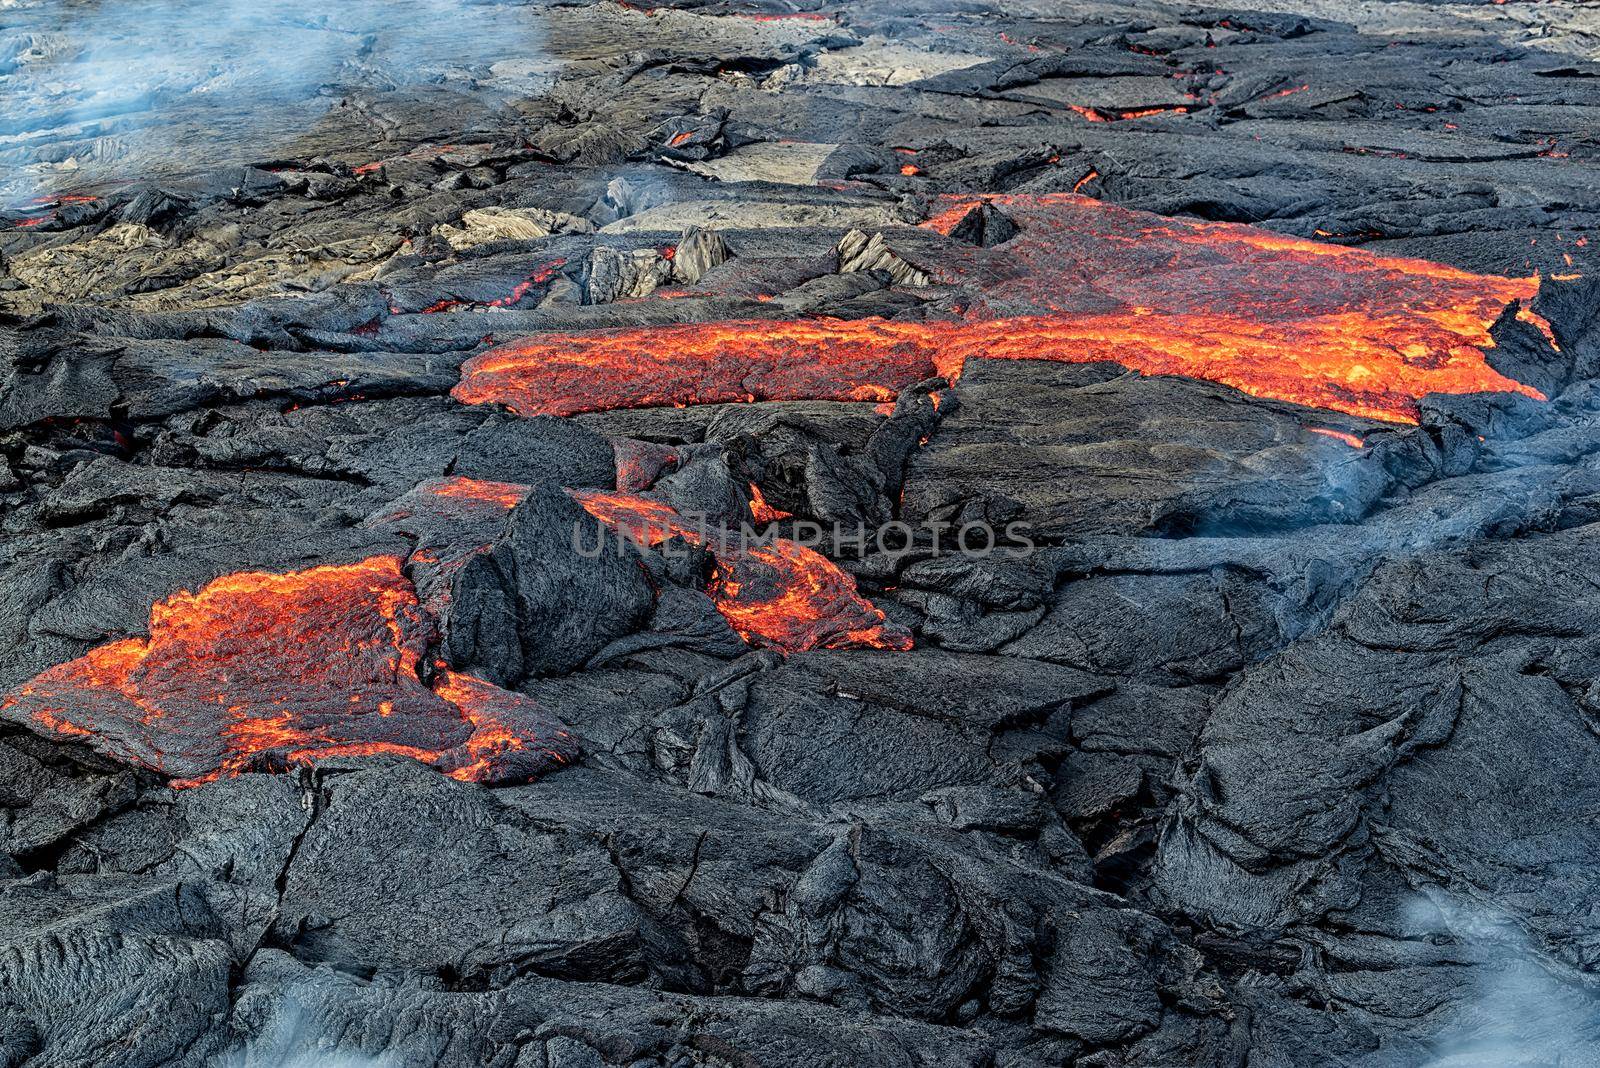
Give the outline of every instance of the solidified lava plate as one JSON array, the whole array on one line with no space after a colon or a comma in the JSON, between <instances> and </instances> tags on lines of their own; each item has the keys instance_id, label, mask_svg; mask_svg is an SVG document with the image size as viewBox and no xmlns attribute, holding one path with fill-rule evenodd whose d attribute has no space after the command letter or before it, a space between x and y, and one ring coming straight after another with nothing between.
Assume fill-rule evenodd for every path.
<instances>
[{"instance_id":1,"label":"solidified lava plate","mask_svg":"<svg viewBox=\"0 0 1600 1068\"><path fill-rule=\"evenodd\" d=\"M321 566L284 574L245 572L220 577L192 593L179 592L151 607L148 637L115 641L44 673L0 699L0 714L59 738L87 741L100 751L173 777L176 785L194 785L222 775L341 756L398 755L428 762L457 779L490 782L523 780L573 759L577 749L567 730L528 699L460 674L442 673L430 688L418 677L431 626L395 557L376 556L348 565Z\"/></svg>"},{"instance_id":2,"label":"solidified lava plate","mask_svg":"<svg viewBox=\"0 0 1600 1068\"><path fill-rule=\"evenodd\" d=\"M1511 301L1532 301L1539 279L1481 275L1422 260L1381 256L1236 225L1165 219L1070 194L952 198L924 225L946 234L985 202L1010 212L1021 233L995 248L977 252L945 281L971 286L978 295L961 321L734 321L535 337L497 347L467 361L453 396L469 403L502 403L522 415L559 415L624 408L762 400L881 399L935 373L955 379L968 358L1114 361L1147 374L1176 374L1220 382L1248 393L1383 420L1415 422L1418 400L1429 393L1517 392L1543 400L1538 390L1496 372L1485 359L1490 327Z\"/></svg>"}]
</instances>

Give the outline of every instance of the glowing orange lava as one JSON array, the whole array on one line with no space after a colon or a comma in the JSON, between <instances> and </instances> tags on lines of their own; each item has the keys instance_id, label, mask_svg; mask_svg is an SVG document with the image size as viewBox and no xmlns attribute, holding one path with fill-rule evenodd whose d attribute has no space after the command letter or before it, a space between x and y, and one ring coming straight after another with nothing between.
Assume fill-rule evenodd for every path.
<instances>
[{"instance_id":1,"label":"glowing orange lava","mask_svg":"<svg viewBox=\"0 0 1600 1068\"><path fill-rule=\"evenodd\" d=\"M668 505L632 494L586 490L569 492L591 515L643 543L652 545L675 535L710 548L718 563L708 592L733 629L749 642L791 653L817 648L870 648L904 650L912 647L911 634L887 620L882 612L858 594L854 580L821 554L787 539L773 539L760 544L740 545L737 535L724 539L687 523Z\"/></svg>"},{"instance_id":2,"label":"glowing orange lava","mask_svg":"<svg viewBox=\"0 0 1600 1068\"><path fill-rule=\"evenodd\" d=\"M822 321L792 320L686 324L545 335L501 345L467 361L453 396L467 403L504 403L520 415L564 415L603 410L762 400L854 399L851 391L870 386L892 396L907 383L935 374L931 353L920 331L882 320Z\"/></svg>"},{"instance_id":3,"label":"glowing orange lava","mask_svg":"<svg viewBox=\"0 0 1600 1068\"><path fill-rule=\"evenodd\" d=\"M1143 373L1182 375L1223 383L1250 394L1389 421L1415 422L1419 398L1429 393L1517 392L1543 400L1537 390L1499 374L1485 360L1490 327L1508 303L1532 299L1539 280L1481 275L1422 260L1383 256L1238 225L1163 218L1071 194L947 198L925 227L947 233L982 202L1005 209L1022 231L999 247L951 250L938 282L967 288L972 295L960 321L745 320L548 335L509 342L467 361L453 396L468 403L502 403L521 415L562 414L622 408L788 399L881 400L934 373L955 377L968 357L1118 363Z\"/></svg>"},{"instance_id":4,"label":"glowing orange lava","mask_svg":"<svg viewBox=\"0 0 1600 1068\"><path fill-rule=\"evenodd\" d=\"M284 573L239 572L159 602L151 608L147 637L114 641L42 673L0 700L0 714L56 737L84 740L102 752L175 778L174 786L193 785L240 772L352 755L394 755L425 761L458 778L489 782L524 780L574 757L577 749L567 732L530 700L469 677L445 674L429 688L418 672L432 627L396 557L381 555L355 562Z\"/></svg>"},{"instance_id":5,"label":"glowing orange lava","mask_svg":"<svg viewBox=\"0 0 1600 1068\"><path fill-rule=\"evenodd\" d=\"M758 486L754 483L750 483L751 500L750 508L753 519L758 524L766 524L782 519L791 517L792 513L773 507L765 499Z\"/></svg>"},{"instance_id":6,"label":"glowing orange lava","mask_svg":"<svg viewBox=\"0 0 1600 1068\"><path fill-rule=\"evenodd\" d=\"M27 212L40 213L23 218L12 224L15 229L33 229L60 217L62 209L72 205L92 203L98 201L99 197L87 194L65 194L63 195L49 195L32 198L23 210Z\"/></svg>"},{"instance_id":7,"label":"glowing orange lava","mask_svg":"<svg viewBox=\"0 0 1600 1068\"><path fill-rule=\"evenodd\" d=\"M1141 109L1104 109L1080 105L1068 104L1068 108L1088 121L1096 123L1107 123L1142 118L1164 113L1185 114L1190 110L1187 106L1156 107Z\"/></svg>"},{"instance_id":8,"label":"glowing orange lava","mask_svg":"<svg viewBox=\"0 0 1600 1068\"><path fill-rule=\"evenodd\" d=\"M455 476L434 481L426 484L426 490L436 496L451 498L459 501L491 506L499 510L509 510L529 494L529 487L524 484L477 479Z\"/></svg>"},{"instance_id":9,"label":"glowing orange lava","mask_svg":"<svg viewBox=\"0 0 1600 1068\"><path fill-rule=\"evenodd\" d=\"M1315 427L1308 427L1307 430L1312 433L1339 441L1353 448L1359 449L1364 447L1364 440L1358 436L1329 428Z\"/></svg>"}]
</instances>

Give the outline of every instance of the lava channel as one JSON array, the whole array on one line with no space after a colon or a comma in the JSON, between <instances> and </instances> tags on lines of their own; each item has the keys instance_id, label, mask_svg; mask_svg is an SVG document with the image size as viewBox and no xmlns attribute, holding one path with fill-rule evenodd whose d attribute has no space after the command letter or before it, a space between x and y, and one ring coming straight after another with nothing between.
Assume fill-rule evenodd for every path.
<instances>
[{"instance_id":1,"label":"lava channel","mask_svg":"<svg viewBox=\"0 0 1600 1068\"><path fill-rule=\"evenodd\" d=\"M524 416L663 406L792 399L882 400L934 373L955 378L968 357L1086 362L1113 361L1146 374L1181 375L1218 382L1250 394L1392 422L1416 422L1419 400L1428 393L1518 392L1542 400L1543 394L1490 368L1483 352L1494 346L1488 329L1510 302L1532 300L1539 280L1481 275L1422 260L1390 257L1232 224L1169 219L1071 194L948 199L925 227L946 233L981 202L1003 207L1019 225L1020 235L997 247L952 250L941 283L965 287L974 295L961 320L926 322L867 320L742 320L537 336L500 345L467 361L452 395L466 403L499 403ZM1548 332L1548 325L1524 309L1518 314Z\"/></svg>"},{"instance_id":2,"label":"lava channel","mask_svg":"<svg viewBox=\"0 0 1600 1068\"><path fill-rule=\"evenodd\" d=\"M567 730L530 700L469 676L441 672L430 688L418 673L432 627L396 557L380 554L355 563L283 573L241 572L220 577L193 593L179 592L151 607L148 637L115 641L41 674L0 699L0 715L59 739L84 741L102 753L174 778L173 786L191 786L225 776L344 756L394 754L429 763L457 779L490 783L524 781L574 758L578 748Z\"/></svg>"}]
</instances>

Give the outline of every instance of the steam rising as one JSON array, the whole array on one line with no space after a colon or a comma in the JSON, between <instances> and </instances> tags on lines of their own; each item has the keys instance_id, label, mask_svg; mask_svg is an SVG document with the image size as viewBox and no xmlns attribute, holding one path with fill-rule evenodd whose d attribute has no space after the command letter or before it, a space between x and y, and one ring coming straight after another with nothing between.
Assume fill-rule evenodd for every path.
<instances>
[{"instance_id":1,"label":"steam rising","mask_svg":"<svg viewBox=\"0 0 1600 1068\"><path fill-rule=\"evenodd\" d=\"M345 1052L325 1052L320 1047L333 1045L325 1031L293 995L289 993L274 1009L271 1022L260 1035L242 1049L215 1062L212 1068L400 1068L395 1059L387 1056L371 1057Z\"/></svg>"},{"instance_id":2,"label":"steam rising","mask_svg":"<svg viewBox=\"0 0 1600 1068\"><path fill-rule=\"evenodd\" d=\"M1537 1066L1600 1063L1600 1019L1596 1019L1592 992L1571 981L1563 981L1539 955L1511 917L1464 905L1441 896L1434 900L1419 897L1408 910L1411 926L1427 934L1452 936L1466 948L1475 961L1466 995L1454 1008L1433 1044L1433 1055L1423 1068L1533 1068Z\"/></svg>"},{"instance_id":3,"label":"steam rising","mask_svg":"<svg viewBox=\"0 0 1600 1068\"><path fill-rule=\"evenodd\" d=\"M139 179L262 160L286 151L327 117L354 86L382 92L442 83L480 84L494 79L491 65L512 58L523 71L544 37L537 17L524 7L496 7L459 0L359 0L327 6L295 0L113 0L95 3L36 0L16 6L31 16L20 21L35 32L1 41L0 94L18 106L0 120L0 134L52 132L66 140L55 160L29 168L1 167L0 192L6 199L105 180ZM382 139L372 117L351 115L352 146Z\"/></svg>"}]
</instances>

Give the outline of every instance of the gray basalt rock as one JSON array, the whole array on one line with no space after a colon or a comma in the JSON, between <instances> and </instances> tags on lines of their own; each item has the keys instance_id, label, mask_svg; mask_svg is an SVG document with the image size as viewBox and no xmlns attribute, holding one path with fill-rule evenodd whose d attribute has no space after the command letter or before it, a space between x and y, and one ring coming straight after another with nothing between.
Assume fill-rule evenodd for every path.
<instances>
[{"instance_id":1,"label":"gray basalt rock","mask_svg":"<svg viewBox=\"0 0 1600 1068\"><path fill-rule=\"evenodd\" d=\"M569 673L610 642L643 624L654 599L637 553L587 513L559 488L543 483L509 513L502 536L484 553L470 556L451 582L447 655L454 668L469 669L495 682L510 683L532 675Z\"/></svg>"}]
</instances>

